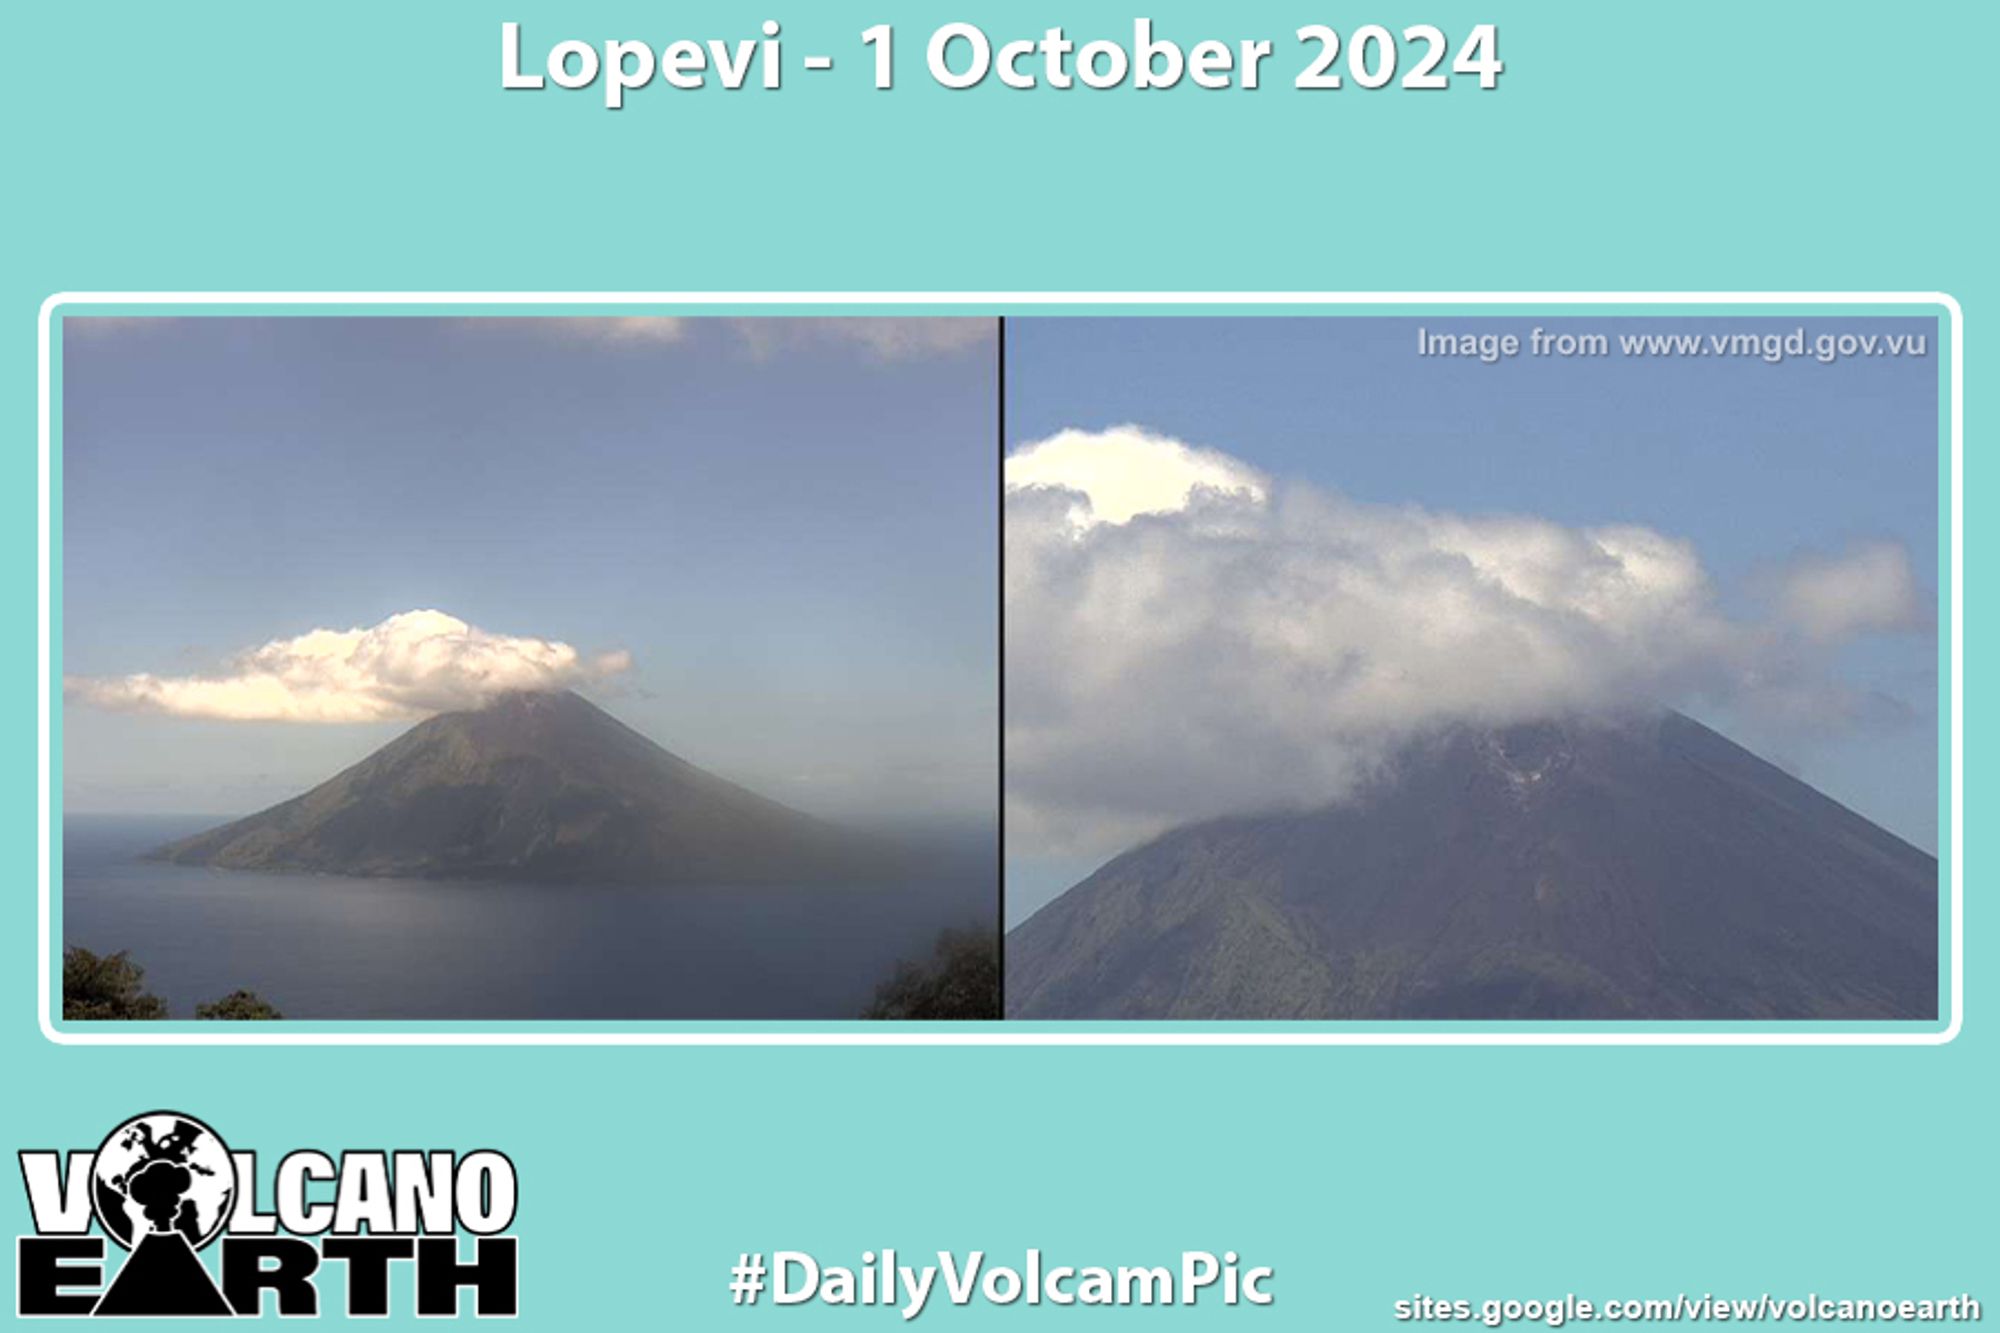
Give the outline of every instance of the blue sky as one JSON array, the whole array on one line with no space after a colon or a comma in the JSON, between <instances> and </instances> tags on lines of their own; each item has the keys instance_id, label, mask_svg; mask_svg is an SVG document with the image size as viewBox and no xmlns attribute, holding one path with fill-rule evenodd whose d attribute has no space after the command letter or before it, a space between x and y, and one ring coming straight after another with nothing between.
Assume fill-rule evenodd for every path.
<instances>
[{"instance_id":1,"label":"blue sky","mask_svg":"<svg viewBox=\"0 0 2000 1333\"><path fill-rule=\"evenodd\" d=\"M969 322L459 320L426 318L66 320L62 371L62 670L72 676L213 674L239 651L316 628L369 627L398 612L435 607L489 632L561 640L587 654L627 650L633 666L590 689L613 712L683 756L807 809L843 818L990 818L995 751L994 357L990 324ZM322 779L410 724L221 721L71 705L65 708L64 793L70 810L228 813L252 810Z\"/></svg>"},{"instance_id":2,"label":"blue sky","mask_svg":"<svg viewBox=\"0 0 2000 1333\"><path fill-rule=\"evenodd\" d=\"M1275 475L1315 481L1359 499L1455 509L1530 513L1565 523L1644 521L1695 539L1712 570L1725 577L1830 537L1892 533L1925 551L1936 548L1938 363L1933 320L1572 320L1572 329L1768 331L1878 329L1933 334L1927 358L1767 364L1745 359L1519 359L1493 365L1415 356L1416 329L1516 331L1566 325L1551 319L1262 318L1009 321L1009 443L1037 440L1067 426L1135 423L1237 455Z\"/></svg>"},{"instance_id":3,"label":"blue sky","mask_svg":"<svg viewBox=\"0 0 2000 1333\"><path fill-rule=\"evenodd\" d=\"M1636 523L1692 543L1728 614L1754 617L1760 582L1799 558L1860 543L1895 542L1911 551L1923 598L1934 602L1937 588L1939 352L1933 320L1820 318L1466 318L1020 319L1008 321L1008 446L1012 451L1065 430L1102 431L1124 424L1231 455L1281 482L1307 482L1377 506L1415 505L1467 515L1526 514L1574 527ZM1828 651L1827 669L1838 682L1879 703L1863 721L1811 735L1729 702L1688 709L1909 840L1934 851L1937 837L1937 634L1927 631L1864 635ZM1417 329L1527 334L1536 325L1573 331L1683 331L1929 334L1928 356L1769 363L1750 358L1516 358L1495 364L1417 355ZM1010 883L1010 916L1073 880L1088 860L1017 860Z\"/></svg>"}]
</instances>

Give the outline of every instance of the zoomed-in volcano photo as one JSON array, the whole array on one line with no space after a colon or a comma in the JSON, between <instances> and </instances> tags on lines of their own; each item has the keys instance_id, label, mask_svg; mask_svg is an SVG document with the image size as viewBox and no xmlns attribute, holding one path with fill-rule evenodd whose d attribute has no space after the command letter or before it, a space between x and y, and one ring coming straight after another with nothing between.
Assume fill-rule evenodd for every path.
<instances>
[{"instance_id":1,"label":"zoomed-in volcano photo","mask_svg":"<svg viewBox=\"0 0 2000 1333\"><path fill-rule=\"evenodd\" d=\"M173 1019L994 1019L1000 1014L997 846L995 323L960 319L504 318L98 318L70 315L63 322L62 1011L67 1021Z\"/></svg>"},{"instance_id":2,"label":"zoomed-in volcano photo","mask_svg":"<svg viewBox=\"0 0 2000 1333\"><path fill-rule=\"evenodd\" d=\"M1351 319L1009 321L1006 487L1007 1013L1016 1019L1930 1021L1940 1014L1937 375L1928 320L1852 321L1897 354L1786 361L1749 353L1785 339L1795 320L1542 320L1603 353L1487 360L1447 352L1513 335L1532 348L1531 323L1497 319L1432 320Z\"/></svg>"}]
</instances>

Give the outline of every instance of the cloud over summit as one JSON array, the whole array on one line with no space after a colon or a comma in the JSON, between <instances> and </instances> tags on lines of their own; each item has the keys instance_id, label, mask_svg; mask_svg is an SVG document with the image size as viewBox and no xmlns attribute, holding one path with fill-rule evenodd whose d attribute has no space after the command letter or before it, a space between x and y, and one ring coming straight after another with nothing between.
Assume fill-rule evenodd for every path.
<instances>
[{"instance_id":1,"label":"cloud over summit","mask_svg":"<svg viewBox=\"0 0 2000 1333\"><path fill-rule=\"evenodd\" d=\"M104 708L212 719L336 723L394 720L477 706L498 694L518 689L561 689L622 672L630 666L629 655L619 650L588 658L562 641L491 633L435 609L398 613L369 628L315 629L292 638L273 640L237 655L221 673L203 676L162 676L146 673L115 677L64 677L65 698Z\"/></svg>"},{"instance_id":2,"label":"cloud over summit","mask_svg":"<svg viewBox=\"0 0 2000 1333\"><path fill-rule=\"evenodd\" d=\"M1068 430L1015 451L1003 464L1008 492L1041 488L1065 491L1074 497L1068 512L1073 525L1083 529L1097 523L1124 523L1139 515L1183 511L1203 493L1261 501L1268 495L1269 481L1260 472L1219 451L1193 447L1127 424L1101 432Z\"/></svg>"},{"instance_id":3,"label":"cloud over summit","mask_svg":"<svg viewBox=\"0 0 2000 1333\"><path fill-rule=\"evenodd\" d=\"M1777 583L1766 615L1733 616L1691 543L1637 524L1573 527L1522 515L1472 515L1363 503L1306 485L1277 483L1231 456L1125 426L1100 433L1071 430L1017 450L1007 461L1007 749L1010 839L1021 853L1102 853L1191 818L1336 800L1401 740L1456 721L1487 725L1638 707L1838 693L1823 670L1827 648L1857 634L1923 627L1922 596L1901 547L1885 543L1797 563Z\"/></svg>"}]
</instances>

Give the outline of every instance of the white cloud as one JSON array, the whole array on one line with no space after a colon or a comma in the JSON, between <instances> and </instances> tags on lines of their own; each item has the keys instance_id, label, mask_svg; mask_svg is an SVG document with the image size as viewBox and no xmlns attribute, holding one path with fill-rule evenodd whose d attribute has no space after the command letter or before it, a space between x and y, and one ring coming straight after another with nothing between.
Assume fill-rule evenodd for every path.
<instances>
[{"instance_id":1,"label":"white cloud","mask_svg":"<svg viewBox=\"0 0 2000 1333\"><path fill-rule=\"evenodd\" d=\"M1833 640L1871 632L1888 632L1927 628L1931 613L1906 549L1896 543L1856 543L1838 554L1801 556L1778 576L1778 606L1787 620L1815 640Z\"/></svg>"},{"instance_id":2,"label":"white cloud","mask_svg":"<svg viewBox=\"0 0 2000 1333\"><path fill-rule=\"evenodd\" d=\"M954 355L993 345L997 337L997 323L989 318L953 317L877 317L829 316L825 317L766 317L733 319L728 322L754 356L767 357L787 347L805 344L844 344L858 348L875 361L896 362Z\"/></svg>"},{"instance_id":3,"label":"white cloud","mask_svg":"<svg viewBox=\"0 0 2000 1333\"><path fill-rule=\"evenodd\" d=\"M651 316L625 316L621 317L563 317L559 321L581 333L611 342L646 343L672 343L681 341L688 333L688 320L677 317Z\"/></svg>"},{"instance_id":4,"label":"white cloud","mask_svg":"<svg viewBox=\"0 0 2000 1333\"><path fill-rule=\"evenodd\" d=\"M725 317L648 315L601 315L555 316L494 315L454 317L447 322L470 332L547 337L573 342L637 348L679 346L707 329L734 342L741 352L762 360L792 348L816 346L848 347L875 362L892 363L968 354L994 347L998 336L997 321L983 317L935 316L779 316ZM62 322L67 333L98 338L170 328L184 321L172 316L133 316L69 315Z\"/></svg>"},{"instance_id":5,"label":"white cloud","mask_svg":"<svg viewBox=\"0 0 2000 1333\"><path fill-rule=\"evenodd\" d=\"M692 321L683 317L660 316L599 316L467 316L458 321L460 325L473 330L552 335L575 341L636 345L667 345L682 342L691 331Z\"/></svg>"},{"instance_id":6,"label":"white cloud","mask_svg":"<svg viewBox=\"0 0 2000 1333\"><path fill-rule=\"evenodd\" d=\"M989 318L953 317L761 316L755 317L591 316L470 316L461 322L473 328L555 336L564 340L631 346L680 344L708 328L733 339L750 357L764 359L801 346L843 346L859 350L867 359L887 363L950 356L992 347L997 337L997 323Z\"/></svg>"},{"instance_id":7,"label":"white cloud","mask_svg":"<svg viewBox=\"0 0 2000 1333\"><path fill-rule=\"evenodd\" d=\"M1099 432L1068 430L1014 452L1004 461L1005 483L1010 492L1034 488L1057 488L1080 494L1084 502L1071 505L1070 520L1079 529L1101 522L1124 523L1139 515L1182 511L1205 492L1260 501L1268 495L1269 482L1261 473L1219 451L1192 447L1130 425Z\"/></svg>"},{"instance_id":8,"label":"white cloud","mask_svg":"<svg viewBox=\"0 0 2000 1333\"><path fill-rule=\"evenodd\" d=\"M588 658L563 641L490 633L437 610L415 610L394 615L372 627L343 630L315 629L293 638L275 640L236 656L225 672L210 676L159 676L147 673L108 678L64 677L65 698L104 708L216 719L338 723L389 720L472 707L511 689L562 689L624 671L630 667L630 655L620 650Z\"/></svg>"},{"instance_id":9,"label":"white cloud","mask_svg":"<svg viewBox=\"0 0 2000 1333\"><path fill-rule=\"evenodd\" d=\"M1785 615L1757 624L1730 616L1691 544L1643 526L1570 527L1528 516L1475 516L1361 503L1310 486L1276 483L1231 456L1124 427L1100 433L1069 431L1018 450L1007 462L1006 541L1008 835L1015 854L1100 855L1187 819L1336 800L1402 739L1457 720L1491 724L1705 699L1835 709L1845 696L1821 670L1826 642L1857 632L1905 627L1914 588L1879 551L1794 570Z\"/></svg>"}]
</instances>

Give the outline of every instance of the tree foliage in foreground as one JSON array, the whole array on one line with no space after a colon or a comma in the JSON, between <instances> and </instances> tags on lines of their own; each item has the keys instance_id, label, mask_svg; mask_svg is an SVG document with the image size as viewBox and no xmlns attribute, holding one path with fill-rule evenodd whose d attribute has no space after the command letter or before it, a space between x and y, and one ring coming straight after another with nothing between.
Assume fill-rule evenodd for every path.
<instances>
[{"instance_id":1,"label":"tree foliage in foreground","mask_svg":"<svg viewBox=\"0 0 2000 1333\"><path fill-rule=\"evenodd\" d=\"M68 1020L154 1020L168 1017L165 1002L143 989L144 969L132 961L125 950L102 956L80 947L69 947L64 950L63 985L63 1019Z\"/></svg>"},{"instance_id":2,"label":"tree foliage in foreground","mask_svg":"<svg viewBox=\"0 0 2000 1333\"><path fill-rule=\"evenodd\" d=\"M251 991L238 989L220 1000L196 1005L195 1018L199 1020L256 1021L282 1019L283 1015L272 1005Z\"/></svg>"},{"instance_id":3,"label":"tree foliage in foreground","mask_svg":"<svg viewBox=\"0 0 2000 1333\"><path fill-rule=\"evenodd\" d=\"M929 960L899 963L893 975L879 986L863 1018L884 1020L998 1020L1001 1016L1000 956L997 935L991 928L943 931Z\"/></svg>"},{"instance_id":4,"label":"tree foliage in foreground","mask_svg":"<svg viewBox=\"0 0 2000 1333\"><path fill-rule=\"evenodd\" d=\"M128 950L101 956L81 947L71 946L64 949L62 1017L67 1021L110 1021L163 1020L170 1017L165 1001L143 989L144 968L130 959ZM275 1020L284 1017L278 1010L249 990L238 990L219 1000L196 1005L196 1019L233 1020Z\"/></svg>"}]
</instances>

